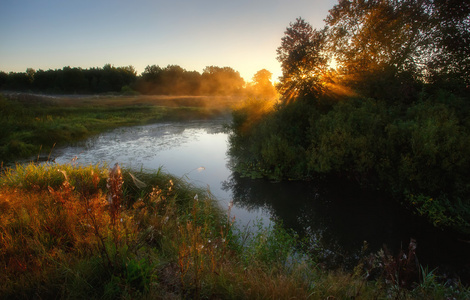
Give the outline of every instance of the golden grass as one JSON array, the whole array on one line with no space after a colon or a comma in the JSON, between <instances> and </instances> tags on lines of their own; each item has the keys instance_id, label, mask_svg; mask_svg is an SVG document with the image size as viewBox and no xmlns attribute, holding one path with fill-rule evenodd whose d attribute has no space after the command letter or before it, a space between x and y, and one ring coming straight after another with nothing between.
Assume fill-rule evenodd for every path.
<instances>
[{"instance_id":1,"label":"golden grass","mask_svg":"<svg viewBox=\"0 0 470 300\"><path fill-rule=\"evenodd\" d=\"M367 281L361 274L355 275L345 272L328 272L320 270L314 261L306 259L287 259L292 252L286 250L295 240L279 227L259 233L250 244L240 245L232 225L232 219L223 214L208 192L193 188L180 181L159 173L153 175L136 173L132 175L153 187L136 186L127 172L116 166L112 169L63 165L36 166L28 165L11 170L0 177L0 298L100 298L123 299L364 299L387 297L410 300L416 295L395 285L390 286L383 282ZM456 298L468 296L470 292L463 288L451 290L439 285L431 279L418 290L429 296L437 295L436 286L442 295L451 295Z\"/></svg>"}]
</instances>

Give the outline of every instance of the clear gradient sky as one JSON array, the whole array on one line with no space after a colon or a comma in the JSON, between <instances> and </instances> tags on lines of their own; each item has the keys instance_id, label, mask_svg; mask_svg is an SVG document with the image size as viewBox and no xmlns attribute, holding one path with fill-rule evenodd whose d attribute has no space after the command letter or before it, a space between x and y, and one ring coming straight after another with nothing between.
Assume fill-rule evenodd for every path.
<instances>
[{"instance_id":1,"label":"clear gradient sky","mask_svg":"<svg viewBox=\"0 0 470 300\"><path fill-rule=\"evenodd\" d=\"M276 59L276 50L279 46L286 27L298 17L302 17L315 28L323 28L324 19L337 0L152 0L0 0L0 71L24 72L28 67L45 70L61 68L65 66L88 68L101 67L108 63L117 66L134 65L139 75L147 65L157 65L164 67L170 64L179 65L189 71L195 70L202 73L204 67L213 65L221 67L228 66L238 71L246 81L250 81L255 72L264 68L274 73L273 80L281 75L280 65Z\"/></svg>"}]
</instances>

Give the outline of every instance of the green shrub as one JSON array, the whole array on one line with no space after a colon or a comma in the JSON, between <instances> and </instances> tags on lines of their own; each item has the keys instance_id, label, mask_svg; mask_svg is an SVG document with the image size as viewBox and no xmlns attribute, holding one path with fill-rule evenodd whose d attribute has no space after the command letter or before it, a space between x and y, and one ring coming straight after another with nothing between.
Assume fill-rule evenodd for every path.
<instances>
[{"instance_id":1,"label":"green shrub","mask_svg":"<svg viewBox=\"0 0 470 300\"><path fill-rule=\"evenodd\" d=\"M470 147L470 123L466 114L457 108L468 111L468 104L448 94L431 95L421 94L421 100L406 105L359 97L345 97L336 103L321 107L314 99L300 99L296 102L277 106L275 110L265 114L262 119L251 115L251 109L242 108L234 112L234 121L230 138L230 152L235 170L254 178L264 176L274 179L304 179L317 176L334 175L348 178L359 183L365 187L384 190L399 199L410 193L445 199L451 210L445 210L444 215L455 211L455 216L447 215L451 218L466 219L467 215L456 211L459 201L467 205L470 198L470 156L467 151ZM465 224L459 221L455 227L464 226L460 229L465 231Z\"/></svg>"},{"instance_id":2,"label":"green shrub","mask_svg":"<svg viewBox=\"0 0 470 300\"><path fill-rule=\"evenodd\" d=\"M456 229L466 233L470 233L470 206L468 203L464 202L457 198L451 202L446 196L442 196L435 198L423 195L419 195L409 194L406 198L409 205L420 215L425 217L437 227L444 227Z\"/></svg>"}]
</instances>

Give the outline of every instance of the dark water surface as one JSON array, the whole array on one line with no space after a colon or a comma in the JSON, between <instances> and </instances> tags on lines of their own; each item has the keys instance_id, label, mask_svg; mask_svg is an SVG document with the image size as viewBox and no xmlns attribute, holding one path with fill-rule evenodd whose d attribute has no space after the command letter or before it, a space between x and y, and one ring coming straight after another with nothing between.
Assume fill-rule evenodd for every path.
<instances>
[{"instance_id":1,"label":"dark water surface","mask_svg":"<svg viewBox=\"0 0 470 300\"><path fill-rule=\"evenodd\" d=\"M282 221L285 227L292 228L301 236L307 237L313 250L331 267L353 265L361 255L361 250L366 241L369 250L375 252L385 247L396 254L401 249L406 250L411 238L417 240L417 256L421 264L429 264L432 268L439 267L442 272L458 272L464 281L470 280L470 243L452 234L438 230L419 219L382 195L362 191L353 186L338 182L288 182L274 183L264 180L254 180L240 177L228 168L227 146L228 135L224 133L223 126L229 120L178 122L121 128L102 134L78 145L57 149L54 154L56 163L69 163L73 161L82 164L106 163L111 166L116 162L127 168L151 171L163 167L164 171L184 178L196 185L208 188L219 201L222 208L226 208L233 201L232 215L240 227L260 220L267 226L271 219Z\"/></svg>"}]
</instances>

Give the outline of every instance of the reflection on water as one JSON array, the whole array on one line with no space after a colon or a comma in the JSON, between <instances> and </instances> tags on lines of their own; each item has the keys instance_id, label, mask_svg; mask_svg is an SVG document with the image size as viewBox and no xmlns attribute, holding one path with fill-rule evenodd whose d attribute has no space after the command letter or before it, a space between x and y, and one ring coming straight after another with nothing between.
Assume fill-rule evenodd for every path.
<instances>
[{"instance_id":1,"label":"reflection on water","mask_svg":"<svg viewBox=\"0 0 470 300\"><path fill-rule=\"evenodd\" d=\"M290 182L274 183L264 180L253 180L239 177L228 169L227 146L227 134L223 132L224 120L180 122L123 128L118 129L102 134L83 143L56 150L55 154L57 163L68 163L77 158L77 162L83 164L96 164L106 162L109 166L117 162L125 167L152 171L162 167L165 171L184 178L198 186L208 187L225 210L233 199L234 204L231 213L242 226L259 219L265 224L269 224L270 218L282 221L285 226L294 229L299 235L308 239L313 253L322 258L330 266L342 266L353 265L361 252L365 240L370 250L377 251L385 245L395 251L409 244L410 238L416 238L418 245L417 254L420 262L435 265L465 266L470 269L470 244L463 243L451 235L442 233L422 222L379 194L367 193L339 182Z\"/></svg>"},{"instance_id":2,"label":"reflection on water","mask_svg":"<svg viewBox=\"0 0 470 300\"><path fill-rule=\"evenodd\" d=\"M404 216L399 209L378 198L338 183L338 186L320 187L314 182L285 182L271 183L265 180L252 180L233 175L224 184L224 188L232 191L235 204L249 209L255 207L266 207L273 219L282 221L285 226L293 229L301 236L309 239L312 250L331 266L353 264L357 260L366 240L371 249L379 250L384 243L396 249L402 241L397 228L403 225ZM406 246L410 236L405 236L403 241Z\"/></svg>"},{"instance_id":3,"label":"reflection on water","mask_svg":"<svg viewBox=\"0 0 470 300\"><path fill-rule=\"evenodd\" d=\"M329 267L353 267L364 254L364 246L367 242L367 253L374 253L385 247L394 254L401 249L406 250L411 238L417 239L418 248L416 252L420 263L461 273L462 279L468 278L470 267L470 245L460 240L452 234L438 230L379 193L366 192L354 186L338 181L308 182L284 182L272 183L268 181L242 178L234 173L224 184L224 188L232 192L234 203L245 208L263 207L276 220L282 221L287 228L292 228L302 237L308 239L310 251Z\"/></svg>"}]
</instances>

